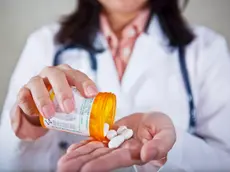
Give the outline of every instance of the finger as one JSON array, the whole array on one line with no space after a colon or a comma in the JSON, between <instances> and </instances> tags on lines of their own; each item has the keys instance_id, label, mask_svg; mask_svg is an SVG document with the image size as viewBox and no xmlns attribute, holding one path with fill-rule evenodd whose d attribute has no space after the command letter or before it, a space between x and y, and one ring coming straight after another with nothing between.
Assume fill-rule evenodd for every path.
<instances>
[{"instance_id":1,"label":"finger","mask_svg":"<svg viewBox=\"0 0 230 172\"><path fill-rule=\"evenodd\" d=\"M132 157L133 160L137 160L136 163L136 165L143 165L143 161L142 163L140 155L141 149L143 145L141 142L136 139L133 138L129 140L124 142L121 147L127 149L129 149L131 153Z\"/></svg>"},{"instance_id":2,"label":"finger","mask_svg":"<svg viewBox=\"0 0 230 172\"><path fill-rule=\"evenodd\" d=\"M79 171L79 170L84 163L88 161L85 160L92 158L91 155L91 153L98 149L103 148L104 148L104 145L99 142L91 142L87 144L78 148L77 150L73 150L73 151L68 153L64 156L58 161L58 171L70 171L74 170L75 171Z\"/></svg>"},{"instance_id":3,"label":"finger","mask_svg":"<svg viewBox=\"0 0 230 172\"><path fill-rule=\"evenodd\" d=\"M104 147L106 148L100 148L96 150L90 154L86 156L83 156L75 160L79 162L77 163L81 162L80 167L81 165L81 172L96 171L96 170L87 165L86 164L91 161L95 159L98 159L100 157L111 153L114 150ZM85 167L83 166L86 165ZM89 167L89 171L88 169Z\"/></svg>"},{"instance_id":4,"label":"finger","mask_svg":"<svg viewBox=\"0 0 230 172\"><path fill-rule=\"evenodd\" d=\"M157 112L154 112L146 114L142 121L142 125L144 125L144 127L148 129L149 133L153 136L154 136L162 130L167 129L174 129L173 124L171 120L167 115Z\"/></svg>"},{"instance_id":5,"label":"finger","mask_svg":"<svg viewBox=\"0 0 230 172\"><path fill-rule=\"evenodd\" d=\"M50 99L49 94L44 83L42 78L38 76L32 78L31 79L26 86L29 89L35 103L37 108L42 115L47 118L51 118L55 113L54 105Z\"/></svg>"},{"instance_id":6,"label":"finger","mask_svg":"<svg viewBox=\"0 0 230 172\"><path fill-rule=\"evenodd\" d=\"M85 145L86 143L87 145L87 141L83 141L85 142L82 142L78 144L74 144L69 147L66 152L67 152L67 154L72 152L76 149L80 147Z\"/></svg>"},{"instance_id":7,"label":"finger","mask_svg":"<svg viewBox=\"0 0 230 172\"><path fill-rule=\"evenodd\" d=\"M162 130L158 133L155 136L152 140L146 142L143 146L141 150L141 157L142 161L147 162L153 160L159 160L166 157L168 152L169 152L175 142L175 133L173 129L165 129L163 130Z\"/></svg>"},{"instance_id":8,"label":"finger","mask_svg":"<svg viewBox=\"0 0 230 172\"><path fill-rule=\"evenodd\" d=\"M132 138L133 139L128 140L123 143L121 147L127 149L129 149L132 154L132 158L135 159L139 160L140 158L140 151L142 147L142 143L138 141L137 140Z\"/></svg>"},{"instance_id":9,"label":"finger","mask_svg":"<svg viewBox=\"0 0 230 172\"><path fill-rule=\"evenodd\" d=\"M72 69L70 66L66 65L61 65L57 67L65 72L65 73L67 77L68 81L71 86L75 86L82 96L87 97L93 97L97 95L98 91L94 82L85 74L77 70Z\"/></svg>"},{"instance_id":10,"label":"finger","mask_svg":"<svg viewBox=\"0 0 230 172\"><path fill-rule=\"evenodd\" d=\"M95 159L84 165L82 169L83 172L92 171L92 168L94 172L105 172L114 170L120 168L127 167L131 166L135 164L139 164L139 160L134 159L133 156L133 152L128 149L120 148L121 149L117 149L108 154L106 154Z\"/></svg>"},{"instance_id":11,"label":"finger","mask_svg":"<svg viewBox=\"0 0 230 172\"><path fill-rule=\"evenodd\" d=\"M81 141L81 142L77 144L73 144L67 149L67 153L69 153L80 147L85 145L90 142L94 140L91 138L90 139Z\"/></svg>"},{"instance_id":12,"label":"finger","mask_svg":"<svg viewBox=\"0 0 230 172\"><path fill-rule=\"evenodd\" d=\"M71 87L70 86L67 80L66 76L64 72L60 70L55 67L47 67L45 68L44 68L40 75L43 78L47 78L55 94L57 101L63 112L70 113L74 110L75 107L74 100Z\"/></svg>"},{"instance_id":13,"label":"finger","mask_svg":"<svg viewBox=\"0 0 230 172\"><path fill-rule=\"evenodd\" d=\"M79 158L75 159L74 159L72 163L76 165L77 163L77 168L82 169L79 171L84 172L82 171L89 172L84 170L84 165L91 161L92 160L99 158L99 157L110 153L111 151L112 153L112 150L108 148L104 147L105 148L99 148L94 151L90 154L88 154L84 156L80 156ZM92 167L91 170L92 171L94 171Z\"/></svg>"},{"instance_id":14,"label":"finger","mask_svg":"<svg viewBox=\"0 0 230 172\"><path fill-rule=\"evenodd\" d=\"M25 114L29 116L35 116L39 115L39 113L35 103L32 97L31 93L29 89L25 87L22 87L19 92L17 98L17 103L20 108L24 113Z\"/></svg>"},{"instance_id":15,"label":"finger","mask_svg":"<svg viewBox=\"0 0 230 172\"><path fill-rule=\"evenodd\" d=\"M98 148L96 149L91 153L85 155L79 156L81 157L73 158L71 159L66 162L62 163L63 162L59 162L58 169L59 172L62 171L84 171L80 169L85 165L83 164L85 164L93 159L97 159L98 157L102 156L111 152L112 150L105 147L101 148ZM90 169L90 171L93 171L93 169Z\"/></svg>"},{"instance_id":16,"label":"finger","mask_svg":"<svg viewBox=\"0 0 230 172\"><path fill-rule=\"evenodd\" d=\"M147 142L148 141L152 140L152 138L153 138L155 134L153 134L157 132L156 131L153 125L151 128L143 124L141 124L141 125L137 131L135 136L137 136L135 137L143 143Z\"/></svg>"},{"instance_id":17,"label":"finger","mask_svg":"<svg viewBox=\"0 0 230 172\"><path fill-rule=\"evenodd\" d=\"M133 130L133 131L137 131L138 126L139 128L139 123L135 122L137 121L141 121L142 115L143 114L138 113L137 114L133 114L125 117L117 121L116 122L113 127L116 131L117 128L119 128L119 126L129 126L127 127Z\"/></svg>"},{"instance_id":18,"label":"finger","mask_svg":"<svg viewBox=\"0 0 230 172\"><path fill-rule=\"evenodd\" d=\"M74 158L76 158L80 156L88 154L99 148L105 147L104 146L104 144L100 142L92 141L94 142L90 142L86 144L81 145L80 144L78 148L72 151L73 152L67 151L70 153L66 154L67 155L63 157L64 162L66 160L68 160Z\"/></svg>"},{"instance_id":19,"label":"finger","mask_svg":"<svg viewBox=\"0 0 230 172\"><path fill-rule=\"evenodd\" d=\"M20 110L24 115L24 116L30 124L32 124L36 126L40 126L41 125L40 123L39 116L39 112L33 99L31 93L29 89L25 87L22 87L19 92L17 98L17 104Z\"/></svg>"}]
</instances>

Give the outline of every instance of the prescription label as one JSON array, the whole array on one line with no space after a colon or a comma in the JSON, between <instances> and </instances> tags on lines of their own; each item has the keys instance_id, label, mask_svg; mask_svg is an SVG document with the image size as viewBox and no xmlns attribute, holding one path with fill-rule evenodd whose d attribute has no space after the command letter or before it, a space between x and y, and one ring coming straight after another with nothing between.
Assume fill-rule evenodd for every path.
<instances>
[{"instance_id":1,"label":"prescription label","mask_svg":"<svg viewBox=\"0 0 230 172\"><path fill-rule=\"evenodd\" d=\"M63 113L55 97L53 90L50 90L50 97L53 102L54 103L56 112L54 117L50 119L45 119L44 117L44 124L47 128L52 129L69 132L71 133L78 134L86 136L90 136L89 129L89 124L91 108L94 100L93 98L89 99L86 99L81 96L78 91L74 88L73 90L73 94L75 103L75 110L70 114Z\"/></svg>"}]
</instances>

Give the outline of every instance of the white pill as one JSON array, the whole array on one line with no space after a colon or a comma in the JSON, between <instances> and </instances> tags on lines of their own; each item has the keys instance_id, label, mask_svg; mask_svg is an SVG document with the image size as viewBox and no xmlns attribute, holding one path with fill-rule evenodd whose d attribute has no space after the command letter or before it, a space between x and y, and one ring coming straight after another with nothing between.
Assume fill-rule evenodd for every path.
<instances>
[{"instance_id":1,"label":"white pill","mask_svg":"<svg viewBox=\"0 0 230 172\"><path fill-rule=\"evenodd\" d=\"M123 131L121 135L123 135L125 139L126 140L127 140L133 137L133 130L131 129L127 129Z\"/></svg>"},{"instance_id":2,"label":"white pill","mask_svg":"<svg viewBox=\"0 0 230 172\"><path fill-rule=\"evenodd\" d=\"M125 140L123 135L119 135L115 137L109 142L108 147L111 148L118 148Z\"/></svg>"},{"instance_id":3,"label":"white pill","mask_svg":"<svg viewBox=\"0 0 230 172\"><path fill-rule=\"evenodd\" d=\"M118 136L120 133L121 135L123 131L127 129L127 127L125 126L120 126L117 131Z\"/></svg>"},{"instance_id":4,"label":"white pill","mask_svg":"<svg viewBox=\"0 0 230 172\"><path fill-rule=\"evenodd\" d=\"M117 132L114 130L109 130L107 133L106 137L110 140L116 136L117 136Z\"/></svg>"},{"instance_id":5,"label":"white pill","mask_svg":"<svg viewBox=\"0 0 230 172\"><path fill-rule=\"evenodd\" d=\"M109 126L110 128L109 124L105 123L104 124L104 136L106 136L109 130Z\"/></svg>"}]
</instances>

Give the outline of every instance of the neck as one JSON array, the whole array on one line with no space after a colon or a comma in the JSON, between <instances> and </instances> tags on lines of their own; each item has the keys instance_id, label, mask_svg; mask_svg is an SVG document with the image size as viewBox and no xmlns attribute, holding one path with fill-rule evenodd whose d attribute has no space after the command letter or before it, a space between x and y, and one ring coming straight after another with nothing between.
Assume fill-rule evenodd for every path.
<instances>
[{"instance_id":1,"label":"neck","mask_svg":"<svg viewBox=\"0 0 230 172\"><path fill-rule=\"evenodd\" d=\"M106 13L109 23L111 28L118 38L122 37L121 36L121 33L122 31L125 27L127 25L138 15L139 11L136 11L136 12L124 14L120 13Z\"/></svg>"}]
</instances>

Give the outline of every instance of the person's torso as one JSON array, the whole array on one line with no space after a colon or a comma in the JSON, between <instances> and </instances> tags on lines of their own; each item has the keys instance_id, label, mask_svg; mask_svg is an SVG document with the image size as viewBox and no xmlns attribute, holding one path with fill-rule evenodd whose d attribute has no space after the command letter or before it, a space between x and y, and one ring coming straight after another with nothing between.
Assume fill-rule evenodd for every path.
<instances>
[{"instance_id":1,"label":"person's torso","mask_svg":"<svg viewBox=\"0 0 230 172\"><path fill-rule=\"evenodd\" d=\"M97 43L103 46L104 50L103 52L95 54L97 65L97 71L93 70L91 66L91 61L86 50L79 49L75 49L66 53L58 59L59 64L68 64L74 69L82 71L94 81L101 92L113 92L117 97L117 107L116 120L136 112L140 112L159 111L164 113L171 118L175 126L183 130L188 130L189 124L189 112L188 99L183 80L179 62L178 51L176 48L172 49L167 45L167 41L160 31L158 24L153 22L149 25L152 27L150 32L141 34L136 41L132 54L121 81L120 83L114 60L105 39L99 32L98 36ZM191 86L196 106L199 90L198 86L196 61L202 48L203 47L199 47L199 40L194 42L186 48L185 57ZM38 66L53 65L55 53L61 48L55 45L53 39L58 27L56 26L49 28L43 28L44 36L46 35L46 38L41 38L46 48L45 52L46 56ZM58 141L64 141L69 145L77 142L84 138L65 133L60 133ZM62 152L61 149L54 148L56 153L53 157L54 165ZM197 32L203 33L206 29L200 28Z\"/></svg>"}]
</instances>

